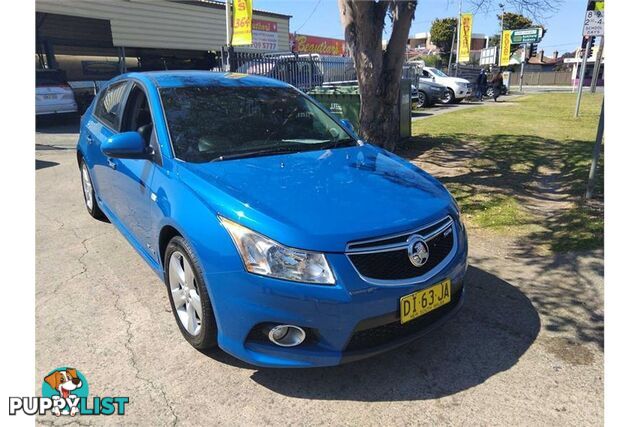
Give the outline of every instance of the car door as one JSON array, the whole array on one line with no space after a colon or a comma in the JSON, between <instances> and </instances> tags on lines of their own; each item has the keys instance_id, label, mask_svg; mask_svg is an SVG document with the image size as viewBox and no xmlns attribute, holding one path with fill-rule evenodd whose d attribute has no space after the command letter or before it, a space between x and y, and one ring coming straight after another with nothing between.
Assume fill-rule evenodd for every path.
<instances>
[{"instance_id":1,"label":"car door","mask_svg":"<svg viewBox=\"0 0 640 427\"><path fill-rule=\"evenodd\" d=\"M111 185L113 208L118 218L144 251L153 256L151 249L155 240L152 236L152 210L155 196L150 189L150 185L156 170L163 163L156 137L155 128L146 92L141 84L133 82L126 96L121 121L120 132L136 132L140 134L149 149L150 157L141 159L130 159L124 158L110 159L113 164Z\"/></svg>"},{"instance_id":2,"label":"car door","mask_svg":"<svg viewBox=\"0 0 640 427\"><path fill-rule=\"evenodd\" d=\"M92 113L89 117L81 135L86 141L87 152L86 150L87 162L91 170L96 196L102 204L103 209L108 215L113 212L113 203L112 184L114 172L112 159L107 158L100 149L101 144L119 131L121 118L125 96L130 85L128 79L114 83L104 89L99 95Z\"/></svg>"}]
</instances>

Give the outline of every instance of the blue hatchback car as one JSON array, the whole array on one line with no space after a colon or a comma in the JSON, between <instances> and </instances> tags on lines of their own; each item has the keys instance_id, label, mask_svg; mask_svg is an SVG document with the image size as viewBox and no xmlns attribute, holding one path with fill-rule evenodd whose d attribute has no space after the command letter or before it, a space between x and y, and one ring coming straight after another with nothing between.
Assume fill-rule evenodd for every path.
<instances>
[{"instance_id":1,"label":"blue hatchback car","mask_svg":"<svg viewBox=\"0 0 640 427\"><path fill-rule=\"evenodd\" d=\"M176 322L186 340L199 350L217 346L249 364L271 367L306 367L335 365L371 356L409 342L437 327L460 308L464 293L463 280L467 266L467 238L458 207L449 192L433 177L394 154L360 140L348 123L339 121L316 101L285 83L273 79L230 73L183 71L123 74L107 83L82 118L77 153L86 207L93 217L107 217L166 284Z\"/></svg>"}]
</instances>

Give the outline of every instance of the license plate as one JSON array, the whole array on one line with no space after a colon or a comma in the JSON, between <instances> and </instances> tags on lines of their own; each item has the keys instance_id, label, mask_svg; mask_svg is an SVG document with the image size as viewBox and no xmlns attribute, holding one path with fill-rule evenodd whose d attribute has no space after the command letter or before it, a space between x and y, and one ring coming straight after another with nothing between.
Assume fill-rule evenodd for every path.
<instances>
[{"instance_id":1,"label":"license plate","mask_svg":"<svg viewBox=\"0 0 640 427\"><path fill-rule=\"evenodd\" d=\"M451 282L449 278L439 283L426 289L421 290L405 296L400 299L401 324L411 321L450 302L451 300Z\"/></svg>"},{"instance_id":2,"label":"license plate","mask_svg":"<svg viewBox=\"0 0 640 427\"><path fill-rule=\"evenodd\" d=\"M51 94L47 94L49 95L43 95L43 99L48 100L57 99L57 95Z\"/></svg>"}]
</instances>

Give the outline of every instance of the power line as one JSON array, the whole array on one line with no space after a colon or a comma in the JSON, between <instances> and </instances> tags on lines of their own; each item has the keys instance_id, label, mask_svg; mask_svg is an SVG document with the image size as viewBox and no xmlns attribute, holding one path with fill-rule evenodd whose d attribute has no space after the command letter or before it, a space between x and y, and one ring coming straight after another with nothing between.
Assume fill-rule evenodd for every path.
<instances>
[{"instance_id":1,"label":"power line","mask_svg":"<svg viewBox=\"0 0 640 427\"><path fill-rule=\"evenodd\" d=\"M310 14L306 19L303 24L298 27L294 32L296 32L297 33L309 20L314 14L316 11L319 5L321 0L318 0L315 5L311 13Z\"/></svg>"}]
</instances>

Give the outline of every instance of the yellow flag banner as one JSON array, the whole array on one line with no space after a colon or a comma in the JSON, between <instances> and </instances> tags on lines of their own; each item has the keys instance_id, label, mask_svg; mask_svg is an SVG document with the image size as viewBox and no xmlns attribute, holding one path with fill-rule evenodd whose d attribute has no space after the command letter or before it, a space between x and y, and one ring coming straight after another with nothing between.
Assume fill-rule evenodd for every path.
<instances>
[{"instance_id":1,"label":"yellow flag banner","mask_svg":"<svg viewBox=\"0 0 640 427\"><path fill-rule=\"evenodd\" d=\"M470 13L466 13L461 15L460 26L460 39L458 57L458 62L469 62L470 60L471 45L472 31L472 25L473 15Z\"/></svg>"},{"instance_id":2,"label":"yellow flag banner","mask_svg":"<svg viewBox=\"0 0 640 427\"><path fill-rule=\"evenodd\" d=\"M508 66L509 64L511 52L510 53L511 47L511 30L505 30L502 34L501 44L500 51L500 55L499 66Z\"/></svg>"},{"instance_id":3,"label":"yellow flag banner","mask_svg":"<svg viewBox=\"0 0 640 427\"><path fill-rule=\"evenodd\" d=\"M235 46L251 45L253 41L252 38L252 0L235 0L233 3L233 28L232 45Z\"/></svg>"}]
</instances>

